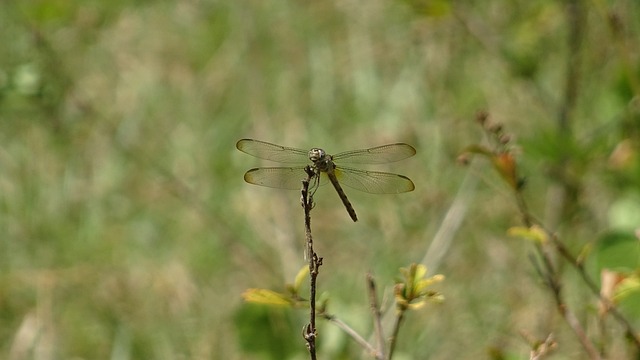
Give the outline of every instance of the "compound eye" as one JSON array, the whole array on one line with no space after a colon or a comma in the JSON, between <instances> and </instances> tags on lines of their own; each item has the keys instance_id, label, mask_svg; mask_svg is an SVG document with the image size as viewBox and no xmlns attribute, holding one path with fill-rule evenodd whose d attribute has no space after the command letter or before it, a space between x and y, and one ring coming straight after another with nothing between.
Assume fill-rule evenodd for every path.
<instances>
[{"instance_id":1,"label":"compound eye","mask_svg":"<svg viewBox=\"0 0 640 360\"><path fill-rule=\"evenodd\" d=\"M324 150L317 148L312 148L309 152L309 158L312 162L316 162L317 161L325 156L325 154Z\"/></svg>"}]
</instances>

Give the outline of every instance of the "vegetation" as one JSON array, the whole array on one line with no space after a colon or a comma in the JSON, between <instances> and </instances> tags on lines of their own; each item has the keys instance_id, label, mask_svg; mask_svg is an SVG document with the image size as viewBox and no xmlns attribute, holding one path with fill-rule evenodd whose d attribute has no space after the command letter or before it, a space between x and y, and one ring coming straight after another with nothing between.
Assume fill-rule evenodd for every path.
<instances>
[{"instance_id":1,"label":"vegetation","mask_svg":"<svg viewBox=\"0 0 640 360\"><path fill-rule=\"evenodd\" d=\"M375 169L405 174L417 185L414 192L396 195L372 195L346 190L360 220L353 224L333 190L324 186L315 193L312 215L314 249L323 259L317 281L318 302L327 308L317 320L317 352L320 359L372 358L335 322L336 318L367 340L375 338L367 273L374 279L386 337L391 335L397 303L406 307L393 352L393 359L637 358L640 309L637 280L640 266L640 40L640 3L633 1L511 1L457 2L442 0L294 1L124 1L37 0L0 2L0 328L0 359L309 359L301 329L310 321L308 311L294 309L293 302L277 307L245 302L241 295L251 288L289 295L291 281L308 298L307 283L294 278L305 265L305 227L299 192L257 187L243 182L242 173L263 163L234 149L237 139L254 138L298 148L322 147L330 153L404 141L419 150L411 159ZM412 309L406 285L426 274L414 262L447 279L432 286L446 301Z\"/></svg>"}]
</instances>

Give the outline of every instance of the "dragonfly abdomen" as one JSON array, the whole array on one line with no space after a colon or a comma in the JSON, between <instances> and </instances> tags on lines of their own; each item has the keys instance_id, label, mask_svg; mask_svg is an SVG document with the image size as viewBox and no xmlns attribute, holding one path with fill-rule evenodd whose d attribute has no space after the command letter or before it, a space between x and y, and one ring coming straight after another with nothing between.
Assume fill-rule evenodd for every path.
<instances>
[{"instance_id":1,"label":"dragonfly abdomen","mask_svg":"<svg viewBox=\"0 0 640 360\"><path fill-rule=\"evenodd\" d=\"M355 211L352 205L348 199L345 192L340 185L333 171L327 171L327 176L337 192L347 211L354 222L357 222L357 216Z\"/></svg>"}]
</instances>

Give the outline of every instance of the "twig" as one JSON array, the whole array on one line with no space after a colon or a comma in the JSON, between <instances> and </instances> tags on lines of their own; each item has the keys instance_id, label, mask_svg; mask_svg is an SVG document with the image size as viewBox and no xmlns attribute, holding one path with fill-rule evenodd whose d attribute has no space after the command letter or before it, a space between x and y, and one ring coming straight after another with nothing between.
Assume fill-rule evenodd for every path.
<instances>
[{"instance_id":1,"label":"twig","mask_svg":"<svg viewBox=\"0 0 640 360\"><path fill-rule=\"evenodd\" d=\"M553 339L553 334L550 334L543 340L536 339L531 336L523 331L521 331L520 334L524 340L528 343L531 349L530 351L529 360L541 360L549 355L553 352L557 346L557 342Z\"/></svg>"},{"instance_id":2,"label":"twig","mask_svg":"<svg viewBox=\"0 0 640 360\"><path fill-rule=\"evenodd\" d=\"M421 262L423 264L429 264L429 269L433 270L437 269L447 253L453 242L456 234L463 222L466 216L472 196L471 195L475 190L478 180L477 176L472 176L474 172L478 169L479 161L473 160L469 167L471 170L467 172L463 181L456 195L432 240Z\"/></svg>"},{"instance_id":3,"label":"twig","mask_svg":"<svg viewBox=\"0 0 640 360\"><path fill-rule=\"evenodd\" d=\"M303 336L306 340L309 353L312 360L316 360L316 345L315 341L317 336L316 321L316 287L317 277L319 273L319 268L322 264L322 258L318 257L313 248L313 241L311 231L311 221L310 212L313 207L313 198L309 194L309 185L311 181L316 175L308 165L305 169L308 178L302 180L301 201L305 216L305 234L307 251L306 255L309 261L310 285L310 320L303 330Z\"/></svg>"},{"instance_id":4,"label":"twig","mask_svg":"<svg viewBox=\"0 0 640 360\"><path fill-rule=\"evenodd\" d=\"M376 335L377 346L376 359L385 359L384 350L384 337L381 322L381 313L378 304L376 293L376 288L375 281L371 273L367 273L367 281L369 293L371 311L373 316L374 324L375 335Z\"/></svg>"},{"instance_id":5,"label":"twig","mask_svg":"<svg viewBox=\"0 0 640 360\"><path fill-rule=\"evenodd\" d=\"M383 359L375 355L378 353L378 350L373 346L352 328L348 325L339 319L335 316L327 313L320 313L319 315L323 318L333 323L351 337L354 341L360 345L367 351L377 357L375 359Z\"/></svg>"},{"instance_id":6,"label":"twig","mask_svg":"<svg viewBox=\"0 0 640 360\"><path fill-rule=\"evenodd\" d=\"M557 237L557 236L548 229L538 220L533 217L529 212L521 190L520 188L515 194L518 207L522 217L523 223L528 227L535 225L540 226L544 231L557 251L579 274L591 292L607 307L608 311L625 329L628 336L638 349L640 349L640 338L633 326L618 310L616 306L607 298L600 293L600 289L596 283L589 275L582 264Z\"/></svg>"},{"instance_id":7,"label":"twig","mask_svg":"<svg viewBox=\"0 0 640 360\"><path fill-rule=\"evenodd\" d=\"M581 261L572 255L562 242L552 232L530 213L523 195L523 188L520 181L517 177L516 165L510 150L506 146L509 142L510 137L503 132L501 124L494 124L487 121L485 116L479 116L478 119L483 128L491 137L496 139L497 149L488 149L481 146L469 147L469 151L489 156L492 160L496 169L513 189L513 193L522 221L527 228L537 226L545 232L547 242L536 245L536 249L539 254L543 266L535 262L536 270L553 294L558 311L572 329L592 359L600 359L601 357L592 341L587 336L582 326L575 315L567 307L562 298L562 288L558 271L547 249L550 245L559 253L562 258L578 271L583 280L596 297L609 308L611 313L618 322L625 327L628 336L639 349L640 347L640 338L631 324L616 308L612 302L600 293L600 289L587 273Z\"/></svg>"},{"instance_id":8,"label":"twig","mask_svg":"<svg viewBox=\"0 0 640 360\"><path fill-rule=\"evenodd\" d=\"M561 106L558 121L560 136L570 136L570 124L571 116L577 102L580 76L580 64L581 56L580 49L583 41L585 18L584 3L580 0L569 0L567 3L567 14L570 31L567 40L567 44L569 48L567 67L567 72L565 80L564 99L563 105ZM562 154L566 156L569 154Z\"/></svg>"},{"instance_id":9,"label":"twig","mask_svg":"<svg viewBox=\"0 0 640 360\"><path fill-rule=\"evenodd\" d=\"M548 254L544 250L540 244L536 248L542 259L542 268L539 263L534 261L534 266L538 274L544 281L546 285L551 291L558 311L576 335L591 359L600 360L601 356L592 342L585 333L584 329L573 312L567 307L563 300L562 293L562 287L557 275L559 274L554 269Z\"/></svg>"},{"instance_id":10,"label":"twig","mask_svg":"<svg viewBox=\"0 0 640 360\"><path fill-rule=\"evenodd\" d=\"M640 348L640 338L633 326L619 311L615 305L611 301L611 300L601 294L600 290L593 279L589 276L584 267L557 238L554 234L551 234L545 229L553 244L561 255L566 260L576 269L588 287L597 298L606 306L609 313L625 328L627 335L639 350Z\"/></svg>"},{"instance_id":11,"label":"twig","mask_svg":"<svg viewBox=\"0 0 640 360\"><path fill-rule=\"evenodd\" d=\"M535 261L533 261L535 269L553 295L557 310L565 320L576 335L591 359L597 360L601 359L601 357L592 341L586 335L584 329L573 312L565 304L562 297L562 286L558 277L558 274L549 255L545 250L542 244L536 243L536 250L542 260L542 265ZM516 199L522 218L524 224L528 227L534 226L535 221L528 211L526 203L522 195L521 188L516 191Z\"/></svg>"},{"instance_id":12,"label":"twig","mask_svg":"<svg viewBox=\"0 0 640 360\"><path fill-rule=\"evenodd\" d=\"M591 292L607 307L609 313L625 328L627 335L639 350L640 348L640 338L633 326L609 299L600 293L600 289L596 283L589 275L583 265L558 238L557 236L548 229L538 220L531 215L528 210L523 196L521 191L516 191L516 198L523 222L528 228L534 225L534 224L541 227L557 251L578 273ZM549 262L548 255L542 258Z\"/></svg>"},{"instance_id":13,"label":"twig","mask_svg":"<svg viewBox=\"0 0 640 360\"><path fill-rule=\"evenodd\" d=\"M404 318L404 314L406 309L403 307L397 307L397 313L393 329L392 335L390 339L389 351L387 359L390 360L392 358L395 348L397 341L400 326Z\"/></svg>"},{"instance_id":14,"label":"twig","mask_svg":"<svg viewBox=\"0 0 640 360\"><path fill-rule=\"evenodd\" d=\"M556 303L559 311L573 330L576 335L589 355L591 359L599 360L602 359L594 344L589 339L583 329L580 323L575 315L562 301L560 296L560 292L553 294L556 299Z\"/></svg>"}]
</instances>

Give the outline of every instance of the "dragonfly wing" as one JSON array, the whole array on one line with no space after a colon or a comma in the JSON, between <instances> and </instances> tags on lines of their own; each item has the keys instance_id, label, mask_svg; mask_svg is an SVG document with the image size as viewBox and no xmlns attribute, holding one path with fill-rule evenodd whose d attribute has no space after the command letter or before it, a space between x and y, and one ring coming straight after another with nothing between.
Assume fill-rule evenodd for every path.
<instances>
[{"instance_id":1,"label":"dragonfly wing","mask_svg":"<svg viewBox=\"0 0 640 360\"><path fill-rule=\"evenodd\" d=\"M268 187L293 190L298 190L302 188L302 180L306 178L306 174L303 167L264 167L251 169L245 173L244 180L248 183Z\"/></svg>"},{"instance_id":2,"label":"dragonfly wing","mask_svg":"<svg viewBox=\"0 0 640 360\"><path fill-rule=\"evenodd\" d=\"M403 143L395 143L366 149L343 152L333 156L333 159L337 161L339 160L343 162L357 164L380 164L398 161L412 156L416 154L416 150L410 145Z\"/></svg>"},{"instance_id":3,"label":"dragonfly wing","mask_svg":"<svg viewBox=\"0 0 640 360\"><path fill-rule=\"evenodd\" d=\"M357 169L341 167L337 167L334 171L339 182L342 184L360 191L376 194L393 194L413 191L415 187L414 183L408 178L402 175L390 173L373 171L369 171Z\"/></svg>"},{"instance_id":4,"label":"dragonfly wing","mask_svg":"<svg viewBox=\"0 0 640 360\"><path fill-rule=\"evenodd\" d=\"M282 146L270 143L252 139L240 139L236 145L237 149L250 155L263 159L284 163L297 163L295 164L309 163L308 152L304 150Z\"/></svg>"}]
</instances>

